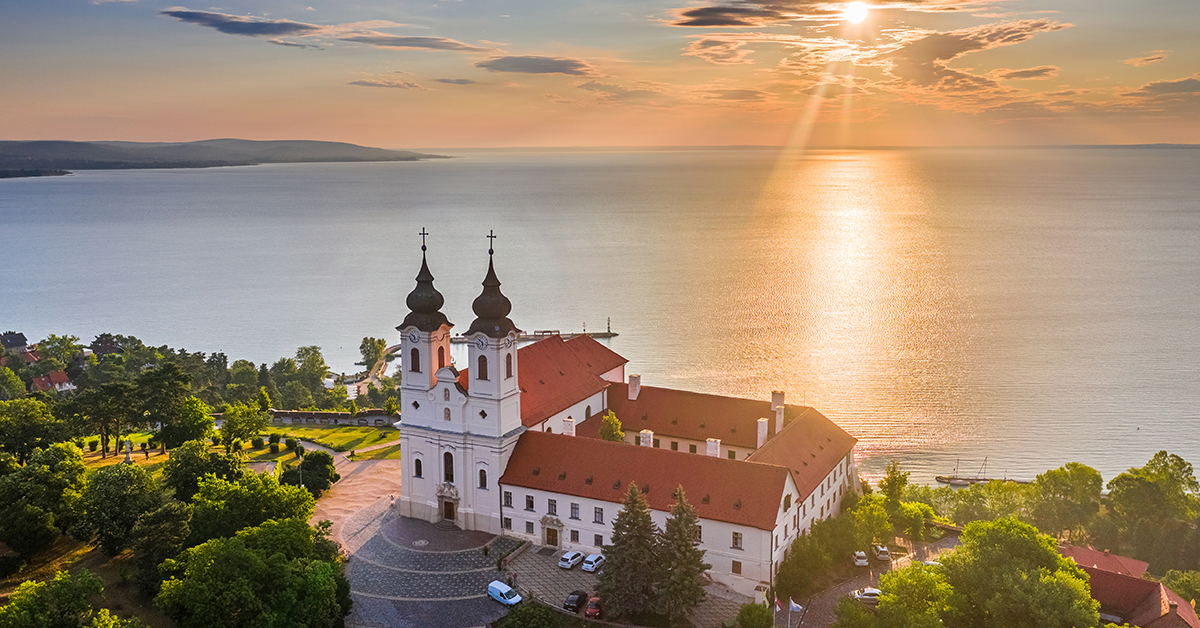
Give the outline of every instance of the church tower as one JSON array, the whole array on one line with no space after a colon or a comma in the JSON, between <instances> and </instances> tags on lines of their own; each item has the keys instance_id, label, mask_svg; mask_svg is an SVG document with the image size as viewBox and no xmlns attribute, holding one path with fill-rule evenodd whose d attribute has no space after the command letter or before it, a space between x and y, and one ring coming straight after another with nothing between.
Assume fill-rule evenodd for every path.
<instances>
[{"instance_id":1,"label":"church tower","mask_svg":"<svg viewBox=\"0 0 1200 628\"><path fill-rule=\"evenodd\" d=\"M520 388L518 382L517 341L520 331L508 317L512 308L511 303L500 290L500 283L494 269L494 249L489 246L489 265L483 283L483 291L471 304L476 317L465 335L469 342L469 390L473 415L471 421L481 420L490 425L487 430L500 437L522 426L520 414ZM489 232L489 238L496 237Z\"/></svg>"},{"instance_id":2,"label":"church tower","mask_svg":"<svg viewBox=\"0 0 1200 628\"><path fill-rule=\"evenodd\" d=\"M431 406L423 411L418 400L425 398L437 383L437 370L450 365L450 330L453 326L440 310L444 303L444 298L433 285L434 278L427 265L425 238L428 234L423 229L421 233L422 239L422 264L416 279L417 285L407 297L406 304L410 311L401 324L396 328L401 334L401 396L408 405L402 409L405 417L416 417L430 414Z\"/></svg>"}]
</instances>

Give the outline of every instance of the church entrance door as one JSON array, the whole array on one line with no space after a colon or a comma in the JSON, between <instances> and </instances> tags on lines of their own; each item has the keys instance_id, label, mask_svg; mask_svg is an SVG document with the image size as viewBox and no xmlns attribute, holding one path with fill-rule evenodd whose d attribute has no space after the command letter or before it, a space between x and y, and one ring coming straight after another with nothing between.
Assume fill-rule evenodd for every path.
<instances>
[{"instance_id":1,"label":"church entrance door","mask_svg":"<svg viewBox=\"0 0 1200 628\"><path fill-rule=\"evenodd\" d=\"M444 501L443 504L443 517L445 520L454 521L455 519L455 504L450 501Z\"/></svg>"},{"instance_id":2,"label":"church entrance door","mask_svg":"<svg viewBox=\"0 0 1200 628\"><path fill-rule=\"evenodd\" d=\"M556 547L558 546L558 531L553 528L546 528L546 542L547 546Z\"/></svg>"}]
</instances>

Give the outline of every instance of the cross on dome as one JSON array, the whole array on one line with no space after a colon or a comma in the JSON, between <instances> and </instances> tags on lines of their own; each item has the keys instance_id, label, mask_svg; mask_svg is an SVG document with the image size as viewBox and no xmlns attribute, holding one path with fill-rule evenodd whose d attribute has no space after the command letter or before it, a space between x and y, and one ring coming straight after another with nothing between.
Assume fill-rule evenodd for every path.
<instances>
[{"instance_id":1,"label":"cross on dome","mask_svg":"<svg viewBox=\"0 0 1200 628\"><path fill-rule=\"evenodd\" d=\"M423 226L419 234L422 238L422 242L421 249L423 252L426 251L426 242L425 238L429 234Z\"/></svg>"},{"instance_id":2,"label":"cross on dome","mask_svg":"<svg viewBox=\"0 0 1200 628\"><path fill-rule=\"evenodd\" d=\"M494 230L489 230L489 234L486 236L489 240L489 256L494 255L494 249L493 247L494 243L494 239L498 238L494 234Z\"/></svg>"}]
</instances>

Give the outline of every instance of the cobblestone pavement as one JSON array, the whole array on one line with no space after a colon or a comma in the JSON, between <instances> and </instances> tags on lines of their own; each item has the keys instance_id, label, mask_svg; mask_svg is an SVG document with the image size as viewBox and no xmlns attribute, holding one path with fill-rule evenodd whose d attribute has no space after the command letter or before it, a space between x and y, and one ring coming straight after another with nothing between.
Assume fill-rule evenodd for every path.
<instances>
[{"instance_id":1,"label":"cobblestone pavement","mask_svg":"<svg viewBox=\"0 0 1200 628\"><path fill-rule=\"evenodd\" d=\"M508 565L506 571L514 577L515 583L523 592L530 592L539 599L560 607L571 592L578 589L594 594L596 590L597 576L576 566L568 570L556 566L563 551L556 551L544 556L546 548L535 546L521 554ZM696 628L718 628L727 620L734 618L742 603L749 602L750 598L742 596L719 585L713 584L706 587L708 594L706 600L693 611L692 620Z\"/></svg>"},{"instance_id":2,"label":"cobblestone pavement","mask_svg":"<svg viewBox=\"0 0 1200 628\"><path fill-rule=\"evenodd\" d=\"M515 539L460 531L442 531L423 521L398 517L389 507L390 499L382 498L346 520L342 532L345 550L349 556L347 571L354 607L346 625L357 628L396 627L464 628L487 625L505 614L504 607L487 597L486 588L490 581L504 577L495 568L496 556L519 544ZM489 546L489 555L482 554L484 545Z\"/></svg>"},{"instance_id":3,"label":"cobblestone pavement","mask_svg":"<svg viewBox=\"0 0 1200 628\"><path fill-rule=\"evenodd\" d=\"M958 536L951 535L932 543L905 544L910 550L908 554L893 561L889 564L880 565L873 560L869 571L860 576L831 588L809 599L807 610L799 617L793 612L792 619L792 628L825 628L833 624L836 619L835 610L839 600L855 590L878 585L880 576L890 570L906 567L914 561L935 560L938 555L958 545ZM777 614L776 625L786 626L786 612Z\"/></svg>"}]
</instances>

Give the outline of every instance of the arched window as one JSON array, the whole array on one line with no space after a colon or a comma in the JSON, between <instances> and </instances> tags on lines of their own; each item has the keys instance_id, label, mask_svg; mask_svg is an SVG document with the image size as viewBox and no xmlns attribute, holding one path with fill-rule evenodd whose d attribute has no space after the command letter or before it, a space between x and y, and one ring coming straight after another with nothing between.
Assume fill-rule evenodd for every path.
<instances>
[{"instance_id":1,"label":"arched window","mask_svg":"<svg viewBox=\"0 0 1200 628\"><path fill-rule=\"evenodd\" d=\"M438 369L445 367L445 348L439 345L438 350Z\"/></svg>"},{"instance_id":2,"label":"arched window","mask_svg":"<svg viewBox=\"0 0 1200 628\"><path fill-rule=\"evenodd\" d=\"M486 355L479 355L478 360L477 379L482 380L488 380L487 359Z\"/></svg>"},{"instance_id":3,"label":"arched window","mask_svg":"<svg viewBox=\"0 0 1200 628\"><path fill-rule=\"evenodd\" d=\"M445 452L443 457L444 463L444 481L450 483L454 482L453 454L449 452Z\"/></svg>"},{"instance_id":4,"label":"arched window","mask_svg":"<svg viewBox=\"0 0 1200 628\"><path fill-rule=\"evenodd\" d=\"M547 426L545 429L545 432L548 433L553 433L553 429Z\"/></svg>"},{"instance_id":5,"label":"arched window","mask_svg":"<svg viewBox=\"0 0 1200 628\"><path fill-rule=\"evenodd\" d=\"M447 421L451 421L451 412L450 408L444 408L443 414L444 416L444 420Z\"/></svg>"},{"instance_id":6,"label":"arched window","mask_svg":"<svg viewBox=\"0 0 1200 628\"><path fill-rule=\"evenodd\" d=\"M420 351L416 348L412 348L410 352L410 372L420 372Z\"/></svg>"},{"instance_id":7,"label":"arched window","mask_svg":"<svg viewBox=\"0 0 1200 628\"><path fill-rule=\"evenodd\" d=\"M505 358L506 366L506 378L513 378L513 357L511 353L508 354L507 353Z\"/></svg>"},{"instance_id":8,"label":"arched window","mask_svg":"<svg viewBox=\"0 0 1200 628\"><path fill-rule=\"evenodd\" d=\"M443 398L444 396L444 401L449 402L450 400L450 392L448 388L446 388L445 390L444 388L444 393Z\"/></svg>"},{"instance_id":9,"label":"arched window","mask_svg":"<svg viewBox=\"0 0 1200 628\"><path fill-rule=\"evenodd\" d=\"M414 476L419 478L423 476L422 466L422 462L419 458L414 460Z\"/></svg>"},{"instance_id":10,"label":"arched window","mask_svg":"<svg viewBox=\"0 0 1200 628\"><path fill-rule=\"evenodd\" d=\"M485 469L479 469L479 488L487 489L487 473Z\"/></svg>"},{"instance_id":11,"label":"arched window","mask_svg":"<svg viewBox=\"0 0 1200 628\"><path fill-rule=\"evenodd\" d=\"M592 415L592 410L590 405L586 407L585 412L585 420L590 418Z\"/></svg>"}]
</instances>

